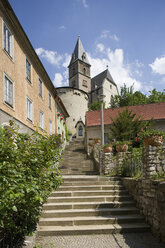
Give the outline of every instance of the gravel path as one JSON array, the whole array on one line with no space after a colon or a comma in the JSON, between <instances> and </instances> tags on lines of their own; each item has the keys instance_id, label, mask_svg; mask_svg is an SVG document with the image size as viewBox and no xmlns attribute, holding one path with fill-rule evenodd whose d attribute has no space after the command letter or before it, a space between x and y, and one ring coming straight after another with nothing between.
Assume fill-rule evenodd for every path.
<instances>
[{"instance_id":1,"label":"gravel path","mask_svg":"<svg viewBox=\"0 0 165 248\"><path fill-rule=\"evenodd\" d=\"M96 235L85 235L69 236L43 237L39 237L36 241L36 248L165 248L165 244L161 243L150 233L126 233L128 234L124 234Z\"/></svg>"}]
</instances>

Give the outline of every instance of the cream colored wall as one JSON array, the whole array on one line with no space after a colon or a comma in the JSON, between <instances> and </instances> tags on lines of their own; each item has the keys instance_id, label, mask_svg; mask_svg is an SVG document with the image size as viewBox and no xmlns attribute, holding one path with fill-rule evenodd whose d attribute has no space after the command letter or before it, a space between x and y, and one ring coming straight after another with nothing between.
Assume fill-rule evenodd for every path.
<instances>
[{"instance_id":1,"label":"cream colored wall","mask_svg":"<svg viewBox=\"0 0 165 248\"><path fill-rule=\"evenodd\" d=\"M76 123L80 120L80 116L82 120L85 124L85 116L86 112L88 109L88 95L85 93L79 90L67 87L65 88L57 88L57 91L59 96L62 100L70 116L67 120L66 122L67 124L68 130L72 132L72 135L76 135L76 129L75 127Z\"/></svg>"},{"instance_id":2,"label":"cream colored wall","mask_svg":"<svg viewBox=\"0 0 165 248\"><path fill-rule=\"evenodd\" d=\"M39 112L41 109L44 113L44 129L49 132L49 120L53 121L52 122L52 128L53 134L55 131L55 101L52 93L52 110L49 109L48 97L48 93L51 88L48 86L50 82L43 82L43 100L38 94L38 80L39 76L37 72L41 69L34 66L36 65L32 65L32 85L26 80L25 75L26 77L25 70L25 63L26 55L17 40L17 37L13 36L14 48L14 55L13 60L7 55L3 49L2 44L2 13L0 13L0 109L9 114L20 121L24 124L33 129L34 129L34 125L39 127ZM5 73L14 83L14 109L10 108L7 104L4 103L4 82L3 78ZM28 97L32 100L33 104L33 123L27 120L26 115L27 117L26 108L26 97ZM7 25L9 24L5 22Z\"/></svg>"},{"instance_id":3,"label":"cream colored wall","mask_svg":"<svg viewBox=\"0 0 165 248\"><path fill-rule=\"evenodd\" d=\"M107 96L104 98L105 103L105 107L107 108L110 107L111 95L118 95L118 91L116 86L108 81L107 79L104 79L103 84L103 95ZM112 87L112 89L110 89L110 84Z\"/></svg>"},{"instance_id":4,"label":"cream colored wall","mask_svg":"<svg viewBox=\"0 0 165 248\"><path fill-rule=\"evenodd\" d=\"M101 127L99 126L95 126L93 127L87 127L86 129L86 133L87 143L91 141L88 139L93 138L100 138L101 140ZM109 133L109 126L105 125L104 128L104 133Z\"/></svg>"}]
</instances>

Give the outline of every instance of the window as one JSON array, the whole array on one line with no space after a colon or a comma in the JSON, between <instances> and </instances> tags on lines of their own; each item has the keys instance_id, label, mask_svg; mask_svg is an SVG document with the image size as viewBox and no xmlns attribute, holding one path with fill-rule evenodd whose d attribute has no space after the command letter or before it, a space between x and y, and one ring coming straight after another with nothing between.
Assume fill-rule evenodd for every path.
<instances>
[{"instance_id":1,"label":"window","mask_svg":"<svg viewBox=\"0 0 165 248\"><path fill-rule=\"evenodd\" d=\"M51 136L52 134L52 122L53 121L49 120L49 132Z\"/></svg>"},{"instance_id":2,"label":"window","mask_svg":"<svg viewBox=\"0 0 165 248\"><path fill-rule=\"evenodd\" d=\"M87 87L87 81L85 80L84 79L82 85L85 87Z\"/></svg>"},{"instance_id":3,"label":"window","mask_svg":"<svg viewBox=\"0 0 165 248\"><path fill-rule=\"evenodd\" d=\"M78 129L78 136L83 136L83 127L80 125Z\"/></svg>"},{"instance_id":4,"label":"window","mask_svg":"<svg viewBox=\"0 0 165 248\"><path fill-rule=\"evenodd\" d=\"M7 52L10 57L13 57L13 36L6 24L3 22L3 49Z\"/></svg>"},{"instance_id":5,"label":"window","mask_svg":"<svg viewBox=\"0 0 165 248\"><path fill-rule=\"evenodd\" d=\"M31 64L27 58L26 59L26 78L31 84Z\"/></svg>"},{"instance_id":6,"label":"window","mask_svg":"<svg viewBox=\"0 0 165 248\"><path fill-rule=\"evenodd\" d=\"M27 96L27 119L31 121L32 121L32 102Z\"/></svg>"},{"instance_id":7,"label":"window","mask_svg":"<svg viewBox=\"0 0 165 248\"><path fill-rule=\"evenodd\" d=\"M4 99L5 103L6 103L12 107L13 107L13 83L5 74L4 81Z\"/></svg>"},{"instance_id":8,"label":"window","mask_svg":"<svg viewBox=\"0 0 165 248\"><path fill-rule=\"evenodd\" d=\"M52 100L50 92L49 93L48 98L49 96L49 108L52 109Z\"/></svg>"},{"instance_id":9,"label":"window","mask_svg":"<svg viewBox=\"0 0 165 248\"><path fill-rule=\"evenodd\" d=\"M83 68L84 75L86 75L86 68Z\"/></svg>"},{"instance_id":10,"label":"window","mask_svg":"<svg viewBox=\"0 0 165 248\"><path fill-rule=\"evenodd\" d=\"M110 83L110 89L112 89L112 85Z\"/></svg>"},{"instance_id":11,"label":"window","mask_svg":"<svg viewBox=\"0 0 165 248\"><path fill-rule=\"evenodd\" d=\"M41 111L40 110L39 117L40 127L43 131L44 127L44 113Z\"/></svg>"},{"instance_id":12,"label":"window","mask_svg":"<svg viewBox=\"0 0 165 248\"><path fill-rule=\"evenodd\" d=\"M39 96L42 97L43 97L43 83L41 79L39 77Z\"/></svg>"}]
</instances>

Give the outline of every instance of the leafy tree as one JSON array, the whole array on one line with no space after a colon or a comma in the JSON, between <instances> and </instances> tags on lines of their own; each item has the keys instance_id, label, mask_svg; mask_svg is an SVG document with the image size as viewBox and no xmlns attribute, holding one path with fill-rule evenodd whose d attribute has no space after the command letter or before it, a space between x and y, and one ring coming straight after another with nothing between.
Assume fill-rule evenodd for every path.
<instances>
[{"instance_id":1,"label":"leafy tree","mask_svg":"<svg viewBox=\"0 0 165 248\"><path fill-rule=\"evenodd\" d=\"M101 102L99 101L94 101L88 108L89 111L100 110L101 108ZM105 110L105 102L103 102L103 107Z\"/></svg>"},{"instance_id":2,"label":"leafy tree","mask_svg":"<svg viewBox=\"0 0 165 248\"><path fill-rule=\"evenodd\" d=\"M122 111L123 112L118 111L118 115L115 119L111 118L112 122L113 122L111 126L110 127L110 135L112 139L116 139L118 141L126 141L131 140L135 138L138 132L140 132L140 130L146 126L146 122L142 121L141 117L136 115L135 113L131 113L133 112L127 108Z\"/></svg>"},{"instance_id":3,"label":"leafy tree","mask_svg":"<svg viewBox=\"0 0 165 248\"><path fill-rule=\"evenodd\" d=\"M163 90L163 92L158 91L155 89L154 89L151 91L149 91L150 95L148 96L147 96L139 91L133 92L133 85L129 87L126 87L125 83L123 87L121 87L120 95L118 95L114 96L111 100L110 107L113 108L127 106L132 106L136 105L154 103L161 102L165 102L165 90Z\"/></svg>"},{"instance_id":4,"label":"leafy tree","mask_svg":"<svg viewBox=\"0 0 165 248\"><path fill-rule=\"evenodd\" d=\"M40 134L36 131L31 135L18 133L12 123L12 126L8 128L0 128L0 247L5 248L16 248L20 247L24 237L35 230L43 204L53 189L56 189L60 184L62 180L58 167L58 162L60 159L60 138L55 135L49 136Z\"/></svg>"}]
</instances>

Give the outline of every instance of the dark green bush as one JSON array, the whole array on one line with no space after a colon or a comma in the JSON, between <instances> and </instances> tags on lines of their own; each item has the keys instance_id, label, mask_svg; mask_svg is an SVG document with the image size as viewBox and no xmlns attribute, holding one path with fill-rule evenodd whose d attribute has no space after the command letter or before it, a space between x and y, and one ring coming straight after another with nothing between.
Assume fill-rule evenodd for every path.
<instances>
[{"instance_id":1,"label":"dark green bush","mask_svg":"<svg viewBox=\"0 0 165 248\"><path fill-rule=\"evenodd\" d=\"M21 134L17 132L15 128L0 128L0 247L7 248L14 248L21 247L21 244L25 236L28 235L34 231L39 218L43 203L45 202L51 191L57 188L60 184L62 180L58 167L58 163L60 159L61 150L59 137L55 135L49 136L40 134L36 131L30 136L27 134Z\"/></svg>"}]
</instances>

